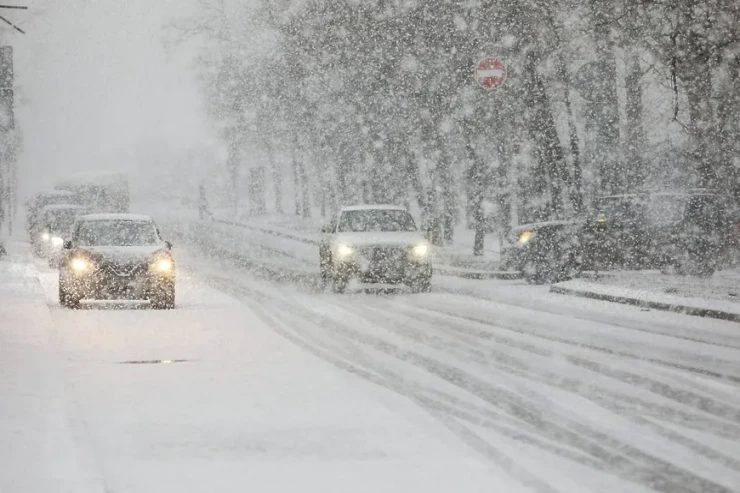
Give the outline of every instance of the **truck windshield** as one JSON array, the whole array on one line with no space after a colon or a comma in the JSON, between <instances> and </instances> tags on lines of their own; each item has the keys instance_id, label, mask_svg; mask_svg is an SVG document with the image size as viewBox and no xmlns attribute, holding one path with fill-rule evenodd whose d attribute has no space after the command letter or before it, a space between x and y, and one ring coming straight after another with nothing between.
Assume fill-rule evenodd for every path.
<instances>
[{"instance_id":1,"label":"truck windshield","mask_svg":"<svg viewBox=\"0 0 740 493\"><path fill-rule=\"evenodd\" d=\"M50 232L57 233L61 233L68 232L73 225L76 219L81 213L79 210L67 210L65 211L56 211L52 213L48 213L46 217L46 226L49 228Z\"/></svg>"}]
</instances>

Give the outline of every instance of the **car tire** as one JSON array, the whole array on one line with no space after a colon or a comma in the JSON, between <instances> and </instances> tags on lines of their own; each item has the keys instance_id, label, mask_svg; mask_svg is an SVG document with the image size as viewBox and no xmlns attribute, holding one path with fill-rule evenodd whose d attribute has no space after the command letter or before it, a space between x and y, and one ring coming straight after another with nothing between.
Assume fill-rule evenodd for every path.
<instances>
[{"instance_id":1,"label":"car tire","mask_svg":"<svg viewBox=\"0 0 740 493\"><path fill-rule=\"evenodd\" d=\"M344 276L335 274L331 276L332 291L337 294L343 294L346 290L349 280Z\"/></svg>"},{"instance_id":2,"label":"car tire","mask_svg":"<svg viewBox=\"0 0 740 493\"><path fill-rule=\"evenodd\" d=\"M320 255L319 263L320 269L320 276L321 288L324 289L329 285L332 279L331 270L331 261L324 256L325 255Z\"/></svg>"},{"instance_id":3,"label":"car tire","mask_svg":"<svg viewBox=\"0 0 740 493\"><path fill-rule=\"evenodd\" d=\"M77 296L70 293L64 288L62 282L59 285L59 301L61 306L72 309L80 309L81 297Z\"/></svg>"},{"instance_id":4,"label":"car tire","mask_svg":"<svg viewBox=\"0 0 740 493\"><path fill-rule=\"evenodd\" d=\"M150 304L152 308L159 310L170 310L175 308L175 287L174 283L168 283L164 286L158 286L153 294L150 298Z\"/></svg>"},{"instance_id":5,"label":"car tire","mask_svg":"<svg viewBox=\"0 0 740 493\"><path fill-rule=\"evenodd\" d=\"M522 268L522 274L525 280L529 284L533 284L537 285L544 284L546 281L543 276L541 267L537 262L530 260L525 262Z\"/></svg>"},{"instance_id":6,"label":"car tire","mask_svg":"<svg viewBox=\"0 0 740 493\"><path fill-rule=\"evenodd\" d=\"M431 292L432 288L431 283L431 275L426 275L414 280L411 284L411 288L414 293L427 293Z\"/></svg>"}]
</instances>

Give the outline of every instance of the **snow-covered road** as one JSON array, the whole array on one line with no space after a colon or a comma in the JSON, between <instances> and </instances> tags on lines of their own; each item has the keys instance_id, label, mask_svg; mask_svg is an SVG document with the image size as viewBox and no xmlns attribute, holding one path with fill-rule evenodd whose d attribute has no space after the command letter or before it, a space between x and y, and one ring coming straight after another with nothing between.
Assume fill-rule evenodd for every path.
<instances>
[{"instance_id":1,"label":"snow-covered road","mask_svg":"<svg viewBox=\"0 0 740 493\"><path fill-rule=\"evenodd\" d=\"M55 404L50 415L15 416L13 431L0 422L0 444L10 437L18 441L39 420L56 425L62 455L78 460L57 460L48 481L67 472L84 476L92 491L130 492L277 491L373 491L690 492L740 492L740 331L737 324L559 296L516 282L439 279L432 294L379 291L332 295L308 286L259 279L243 268L182 252L179 307L170 313L103 305L80 311L64 310L57 305L54 273L43 267L16 262L2 277L14 280L13 296L26 296L23 308L1 303L3 320L0 336L15 357L0 359L0 378L17 382L0 387L4 393L34 393L39 379ZM68 478L68 488L22 489L31 472L18 467L0 472L2 492L80 491L80 478ZM43 358L44 363L23 374L9 366ZM33 344L17 343L29 333L23 324L32 324L38 340ZM35 403L16 398L17 414ZM152 360L186 360L178 363L152 364Z\"/></svg>"}]
</instances>

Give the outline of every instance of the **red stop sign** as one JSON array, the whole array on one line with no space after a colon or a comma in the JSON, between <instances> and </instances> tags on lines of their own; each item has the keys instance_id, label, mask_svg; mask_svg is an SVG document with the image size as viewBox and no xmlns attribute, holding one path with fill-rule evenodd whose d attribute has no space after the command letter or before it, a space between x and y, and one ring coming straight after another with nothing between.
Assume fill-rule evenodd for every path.
<instances>
[{"instance_id":1,"label":"red stop sign","mask_svg":"<svg viewBox=\"0 0 740 493\"><path fill-rule=\"evenodd\" d=\"M484 89L489 90L499 88L506 81L506 69L503 61L495 57L488 57L479 61L476 67L475 74L476 81Z\"/></svg>"}]
</instances>

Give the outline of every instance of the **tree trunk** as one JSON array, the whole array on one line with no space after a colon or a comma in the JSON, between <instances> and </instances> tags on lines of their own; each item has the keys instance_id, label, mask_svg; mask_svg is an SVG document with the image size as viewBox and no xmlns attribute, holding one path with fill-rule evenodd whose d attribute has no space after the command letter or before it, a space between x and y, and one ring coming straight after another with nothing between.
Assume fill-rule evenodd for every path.
<instances>
[{"instance_id":1,"label":"tree trunk","mask_svg":"<svg viewBox=\"0 0 740 493\"><path fill-rule=\"evenodd\" d=\"M535 157L537 162L534 173L533 192L543 198L549 198L547 206L540 210L538 214L540 220L550 220L562 216L564 209L562 190L563 184L568 182L567 171L562 147L558 135L548 96L544 84L537 71L539 58L534 51L529 51L525 65L526 77L526 85L524 93L529 110L528 120L527 124L529 135L534 144Z\"/></svg>"},{"instance_id":2,"label":"tree trunk","mask_svg":"<svg viewBox=\"0 0 740 493\"><path fill-rule=\"evenodd\" d=\"M566 177L571 205L576 213L580 213L583 209L582 178L582 170L580 146L572 105L571 94L571 80L564 54L565 49L560 32L565 28L558 22L550 4L545 4L550 23L554 26L555 40L557 53L556 64L557 74L564 88L564 103L566 111L569 139L570 152L572 161L572 175L566 173Z\"/></svg>"},{"instance_id":3,"label":"tree trunk","mask_svg":"<svg viewBox=\"0 0 740 493\"><path fill-rule=\"evenodd\" d=\"M718 102L717 109L717 116L719 131L717 136L719 140L718 145L719 157L718 174L718 185L725 193L734 196L736 200L740 200L740 170L735 165L735 161L740 154L740 124L737 113L740 103L740 55L729 60L726 68L727 72Z\"/></svg>"},{"instance_id":4,"label":"tree trunk","mask_svg":"<svg viewBox=\"0 0 740 493\"><path fill-rule=\"evenodd\" d=\"M296 216L301 216L301 199L300 195L301 187L301 178L299 168L299 164L298 160L295 147L292 152L292 166L294 182L294 212Z\"/></svg>"},{"instance_id":5,"label":"tree trunk","mask_svg":"<svg viewBox=\"0 0 740 493\"><path fill-rule=\"evenodd\" d=\"M473 147L469 137L469 133L464 130L465 148L469 166L469 184L468 195L470 199L472 217L475 230L475 235L473 251L474 256L482 256L484 253L484 245L486 228L484 215L483 204L485 186L484 182L485 178L485 165L482 158L478 156Z\"/></svg>"},{"instance_id":6,"label":"tree trunk","mask_svg":"<svg viewBox=\"0 0 740 493\"><path fill-rule=\"evenodd\" d=\"M273 148L269 141L265 140L265 147L267 151L271 167L274 195L274 200L275 212L278 214L283 214L283 193L282 170L274 156Z\"/></svg>"},{"instance_id":7,"label":"tree trunk","mask_svg":"<svg viewBox=\"0 0 740 493\"><path fill-rule=\"evenodd\" d=\"M443 231L443 240L445 244L451 244L453 240L455 222L457 215L457 207L456 198L454 190L454 181L451 169L451 158L447 149L447 140L444 136L438 135L437 137L439 156L436 173L438 178L442 196L442 207L441 216Z\"/></svg>"},{"instance_id":8,"label":"tree trunk","mask_svg":"<svg viewBox=\"0 0 740 493\"><path fill-rule=\"evenodd\" d=\"M626 182L626 190L633 190L644 186L647 173L643 157L644 147L643 112L642 91L641 83L642 73L638 50L631 50L631 55L628 63L628 72L625 80L626 90L626 118L627 122L626 143L626 154L627 162L625 168Z\"/></svg>"},{"instance_id":9,"label":"tree trunk","mask_svg":"<svg viewBox=\"0 0 740 493\"><path fill-rule=\"evenodd\" d=\"M595 50L599 62L594 64L593 83L595 88L588 106L587 114L596 133L596 153L592 156L594 168L598 170L602 192L611 193L619 193L624 191L623 171L619 154L619 109L616 83L617 77L613 45L611 38L611 27L614 16L613 0L591 0L591 7L595 37Z\"/></svg>"},{"instance_id":10,"label":"tree trunk","mask_svg":"<svg viewBox=\"0 0 740 493\"><path fill-rule=\"evenodd\" d=\"M302 203L302 216L305 218L311 218L311 212L310 188L304 160L299 160L299 170L301 187Z\"/></svg>"},{"instance_id":11,"label":"tree trunk","mask_svg":"<svg viewBox=\"0 0 740 493\"><path fill-rule=\"evenodd\" d=\"M414 191L416 200L421 211L422 221L427 221L429 213L425 190L421 178L418 163L415 155L407 147L405 151L406 163L406 174L408 179L411 183L411 187Z\"/></svg>"},{"instance_id":12,"label":"tree trunk","mask_svg":"<svg viewBox=\"0 0 740 493\"><path fill-rule=\"evenodd\" d=\"M716 185L715 159L716 155L713 148L714 113L711 102L712 88L711 71L697 67L692 73L692 77L684 80L687 92L689 112L691 121L689 129L691 133L695 166L695 180L697 186L711 188Z\"/></svg>"}]
</instances>

